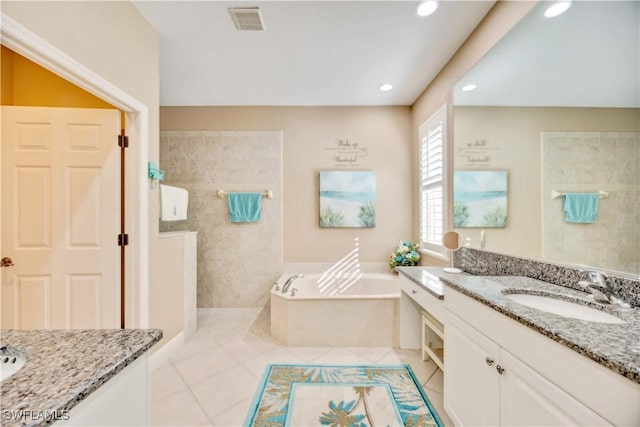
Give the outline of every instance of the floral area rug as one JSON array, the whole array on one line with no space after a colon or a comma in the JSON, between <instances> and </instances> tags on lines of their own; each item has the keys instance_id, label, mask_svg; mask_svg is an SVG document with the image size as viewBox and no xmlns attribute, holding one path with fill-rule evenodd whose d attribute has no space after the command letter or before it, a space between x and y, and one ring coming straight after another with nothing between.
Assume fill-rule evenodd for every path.
<instances>
[{"instance_id":1,"label":"floral area rug","mask_svg":"<svg viewBox=\"0 0 640 427\"><path fill-rule=\"evenodd\" d=\"M416 378L409 365L377 366L289 365L268 365L261 384L257 392L244 425L265 427L288 426L333 426L337 427L394 426L444 426Z\"/></svg>"}]
</instances>

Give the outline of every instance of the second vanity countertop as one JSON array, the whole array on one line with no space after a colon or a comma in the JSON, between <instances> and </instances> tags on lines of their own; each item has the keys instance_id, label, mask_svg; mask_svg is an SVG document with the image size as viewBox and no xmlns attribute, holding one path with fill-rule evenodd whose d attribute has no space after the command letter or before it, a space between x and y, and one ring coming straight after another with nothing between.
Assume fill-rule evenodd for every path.
<instances>
[{"instance_id":1,"label":"second vanity countertop","mask_svg":"<svg viewBox=\"0 0 640 427\"><path fill-rule=\"evenodd\" d=\"M132 329L115 329L111 330L0 330L0 346L26 357L26 362L22 368L13 375L0 383L0 407L2 415L11 412L32 414L47 414L69 410L129 365L162 338L162 331L155 329L146 330ZM49 424L45 418L33 420L7 420L3 418L3 425L40 425Z\"/></svg>"},{"instance_id":2,"label":"second vanity countertop","mask_svg":"<svg viewBox=\"0 0 640 427\"><path fill-rule=\"evenodd\" d=\"M403 267L398 269L401 273L433 294L433 281L436 276L444 284L484 304L558 342L635 382L640 384L640 308L627 309L615 306L608 306L603 310L627 322L623 324L598 323L570 318L531 308L508 299L502 290L509 289L526 290L541 294L561 295L570 298L575 298L593 304L592 297L586 293L523 276L475 276L467 274L448 274L436 267Z\"/></svg>"},{"instance_id":3,"label":"second vanity countertop","mask_svg":"<svg viewBox=\"0 0 640 427\"><path fill-rule=\"evenodd\" d=\"M438 267L396 267L397 271L408 278L438 299L443 300L444 298L444 287L443 283L439 278L440 276L447 275L442 268Z\"/></svg>"}]
</instances>

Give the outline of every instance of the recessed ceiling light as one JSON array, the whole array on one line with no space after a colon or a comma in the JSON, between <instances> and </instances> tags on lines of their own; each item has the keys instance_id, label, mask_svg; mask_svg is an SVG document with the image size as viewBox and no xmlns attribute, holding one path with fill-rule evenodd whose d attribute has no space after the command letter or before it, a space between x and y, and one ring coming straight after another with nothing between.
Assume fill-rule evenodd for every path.
<instances>
[{"instance_id":1,"label":"recessed ceiling light","mask_svg":"<svg viewBox=\"0 0 640 427\"><path fill-rule=\"evenodd\" d=\"M473 91L477 86L475 83L471 83L464 85L461 89L462 91L467 92Z\"/></svg>"},{"instance_id":2,"label":"recessed ceiling light","mask_svg":"<svg viewBox=\"0 0 640 427\"><path fill-rule=\"evenodd\" d=\"M416 12L419 16L423 17L428 16L434 13L438 7L438 2L435 0L425 0L427 1L422 1L417 7Z\"/></svg>"},{"instance_id":3,"label":"recessed ceiling light","mask_svg":"<svg viewBox=\"0 0 640 427\"><path fill-rule=\"evenodd\" d=\"M567 11L572 5L573 1L571 0L556 0L550 5L545 9L544 16L548 18L552 18L560 15Z\"/></svg>"},{"instance_id":4,"label":"recessed ceiling light","mask_svg":"<svg viewBox=\"0 0 640 427\"><path fill-rule=\"evenodd\" d=\"M379 90L384 92L389 91L394 87L390 84L383 84L379 86Z\"/></svg>"}]
</instances>

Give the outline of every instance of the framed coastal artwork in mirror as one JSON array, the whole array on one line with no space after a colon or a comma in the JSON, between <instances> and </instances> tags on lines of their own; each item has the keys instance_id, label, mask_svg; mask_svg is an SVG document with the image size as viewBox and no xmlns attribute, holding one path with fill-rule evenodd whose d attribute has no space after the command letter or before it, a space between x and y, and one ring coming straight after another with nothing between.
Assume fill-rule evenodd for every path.
<instances>
[{"instance_id":1,"label":"framed coastal artwork in mirror","mask_svg":"<svg viewBox=\"0 0 640 427\"><path fill-rule=\"evenodd\" d=\"M319 224L321 228L368 228L375 227L376 219L376 180L374 171L357 171L332 170L319 172L319 186L320 192L319 205L320 209L319 216Z\"/></svg>"},{"instance_id":2,"label":"framed coastal artwork in mirror","mask_svg":"<svg viewBox=\"0 0 640 427\"><path fill-rule=\"evenodd\" d=\"M454 226L460 228L472 228L476 227L489 228L505 228L507 221L507 171L475 170L459 170L454 172Z\"/></svg>"}]
</instances>

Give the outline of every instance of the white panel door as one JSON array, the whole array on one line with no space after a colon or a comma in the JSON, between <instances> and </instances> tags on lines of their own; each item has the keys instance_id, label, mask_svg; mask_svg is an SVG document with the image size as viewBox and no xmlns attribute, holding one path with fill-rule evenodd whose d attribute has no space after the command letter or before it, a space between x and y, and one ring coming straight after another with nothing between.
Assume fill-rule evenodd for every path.
<instances>
[{"instance_id":1,"label":"white panel door","mask_svg":"<svg viewBox=\"0 0 640 427\"><path fill-rule=\"evenodd\" d=\"M2 268L1 305L1 323L3 328L118 328L120 316L120 252L117 242L120 224L120 151L117 145L120 118L118 110L26 107L2 107L2 215L1 256L13 258L14 267Z\"/></svg>"}]
</instances>

